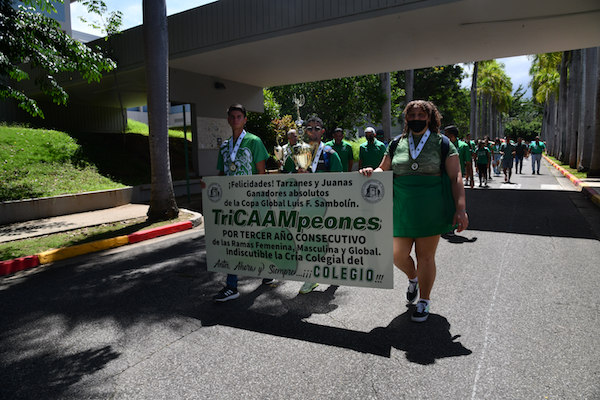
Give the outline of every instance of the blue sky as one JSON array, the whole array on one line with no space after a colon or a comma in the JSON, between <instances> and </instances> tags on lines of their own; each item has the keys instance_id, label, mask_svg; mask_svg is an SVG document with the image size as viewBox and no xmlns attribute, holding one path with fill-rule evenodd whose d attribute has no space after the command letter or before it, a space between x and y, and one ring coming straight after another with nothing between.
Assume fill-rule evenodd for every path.
<instances>
[{"instance_id":1,"label":"blue sky","mask_svg":"<svg viewBox=\"0 0 600 400\"><path fill-rule=\"evenodd\" d=\"M498 61L505 64L505 71L510 78L513 84L513 92L521 85L527 89L526 97L531 97L531 90L528 86L530 81L529 72L531 63L526 56L513 57L498 59ZM121 11L123 15L123 24L122 29L127 29L142 24L142 0L104 0L109 12L112 11ZM83 16L91 20L97 19L92 16L88 16L83 5L79 2L75 2L71 4L71 11L72 29L96 35L101 35L100 31L95 31L90 27L79 20L78 16ZM214 2L214 0L167 0L167 15L171 15L206 4ZM471 81L470 76L461 83L465 87L470 87ZM461 64L464 68L470 72L468 66Z\"/></svg>"}]
</instances>

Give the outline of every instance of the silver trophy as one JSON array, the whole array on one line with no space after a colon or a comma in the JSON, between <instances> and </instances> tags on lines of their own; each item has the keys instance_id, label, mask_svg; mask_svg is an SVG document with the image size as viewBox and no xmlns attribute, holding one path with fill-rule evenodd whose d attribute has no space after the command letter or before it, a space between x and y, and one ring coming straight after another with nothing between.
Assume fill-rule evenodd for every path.
<instances>
[{"instance_id":1,"label":"silver trophy","mask_svg":"<svg viewBox=\"0 0 600 400\"><path fill-rule=\"evenodd\" d=\"M311 144L307 143L303 141L299 141L297 144L292 147L292 157L297 169L307 170L310 165L312 164L315 153L317 143Z\"/></svg>"}]
</instances>

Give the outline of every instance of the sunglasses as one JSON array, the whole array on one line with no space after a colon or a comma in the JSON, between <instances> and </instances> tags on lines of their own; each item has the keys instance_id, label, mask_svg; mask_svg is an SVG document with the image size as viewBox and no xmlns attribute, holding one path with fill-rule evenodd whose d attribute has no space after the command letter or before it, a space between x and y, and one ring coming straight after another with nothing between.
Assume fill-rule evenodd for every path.
<instances>
[{"instance_id":1,"label":"sunglasses","mask_svg":"<svg viewBox=\"0 0 600 400\"><path fill-rule=\"evenodd\" d=\"M305 130L309 132L310 132L314 130L317 132L322 130L322 127L306 127Z\"/></svg>"}]
</instances>

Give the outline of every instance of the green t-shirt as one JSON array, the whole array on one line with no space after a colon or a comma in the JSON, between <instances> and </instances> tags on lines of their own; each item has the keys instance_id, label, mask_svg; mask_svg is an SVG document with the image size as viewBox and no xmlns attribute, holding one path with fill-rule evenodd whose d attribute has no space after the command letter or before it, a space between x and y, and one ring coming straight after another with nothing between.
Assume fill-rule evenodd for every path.
<instances>
[{"instance_id":1,"label":"green t-shirt","mask_svg":"<svg viewBox=\"0 0 600 400\"><path fill-rule=\"evenodd\" d=\"M352 148L349 143L343 140L339 145L335 144L335 139L326 143L325 144L333 148L338 155L340 157L343 169L343 172L347 172L348 170L349 161L353 161L353 152Z\"/></svg>"},{"instance_id":2,"label":"green t-shirt","mask_svg":"<svg viewBox=\"0 0 600 400\"><path fill-rule=\"evenodd\" d=\"M441 173L441 149L442 135L434 133L432 133L428 139L416 160L411 159L408 136L400 138L397 146L392 158L392 170L395 175L436 175ZM459 154L456 147L450 142L447 157ZM414 135L415 144L417 147L423 135ZM413 170L410 166L416 161L418 165L417 170ZM389 146L384 155L388 155Z\"/></svg>"},{"instance_id":3,"label":"green t-shirt","mask_svg":"<svg viewBox=\"0 0 600 400\"><path fill-rule=\"evenodd\" d=\"M476 157L478 165L479 164L488 164L491 156L491 154L488 148L484 147L482 148L478 148L476 152Z\"/></svg>"},{"instance_id":4,"label":"green t-shirt","mask_svg":"<svg viewBox=\"0 0 600 400\"><path fill-rule=\"evenodd\" d=\"M463 141L457 140L457 143L453 143L457 149L459 157L459 161L461 168L461 172L464 177L466 170L466 163L472 160L471 150L469 145Z\"/></svg>"},{"instance_id":5,"label":"green t-shirt","mask_svg":"<svg viewBox=\"0 0 600 400\"><path fill-rule=\"evenodd\" d=\"M374 138L374 141L371 145L368 141L360 145L359 154L359 160L362 160L362 168L368 167L377 168L380 164L383 157L386 151L386 145L382 142Z\"/></svg>"},{"instance_id":6,"label":"green t-shirt","mask_svg":"<svg viewBox=\"0 0 600 400\"><path fill-rule=\"evenodd\" d=\"M536 143L535 141L531 142L531 143L529 148L532 154L541 154L544 152L545 148L545 144L542 142L541 141Z\"/></svg>"},{"instance_id":7,"label":"green t-shirt","mask_svg":"<svg viewBox=\"0 0 600 400\"><path fill-rule=\"evenodd\" d=\"M319 159L315 173L316 172L343 172L342 162L339 156L335 150L331 146L325 145ZM294 172L296 169L293 159L293 157L288 157L284 165L284 169L289 172ZM309 165L308 171L312 172Z\"/></svg>"},{"instance_id":8,"label":"green t-shirt","mask_svg":"<svg viewBox=\"0 0 600 400\"><path fill-rule=\"evenodd\" d=\"M229 142L233 139L230 138L222 143L219 152L217 165L217 169L224 172L227 175L250 175L257 174L256 163L269 159L269 155L261 139L253 134L247 132L242 141L235 158L233 169L231 166L232 162L230 156L230 151Z\"/></svg>"},{"instance_id":9,"label":"green t-shirt","mask_svg":"<svg viewBox=\"0 0 600 400\"><path fill-rule=\"evenodd\" d=\"M502 143L500 147L500 152L504 152L503 159L506 160L512 160L514 156L511 152L515 151L515 147L513 143L511 142L509 143Z\"/></svg>"},{"instance_id":10,"label":"green t-shirt","mask_svg":"<svg viewBox=\"0 0 600 400\"><path fill-rule=\"evenodd\" d=\"M470 147L470 149L472 154L475 154L477 149L477 145L475 141L473 140L472 140L468 143Z\"/></svg>"}]
</instances>

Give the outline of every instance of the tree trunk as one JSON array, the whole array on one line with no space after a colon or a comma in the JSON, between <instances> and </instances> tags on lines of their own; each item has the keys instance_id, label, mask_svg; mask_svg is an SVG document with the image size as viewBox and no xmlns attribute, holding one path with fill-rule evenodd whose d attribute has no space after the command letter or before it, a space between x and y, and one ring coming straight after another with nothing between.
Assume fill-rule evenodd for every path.
<instances>
[{"instance_id":1,"label":"tree trunk","mask_svg":"<svg viewBox=\"0 0 600 400\"><path fill-rule=\"evenodd\" d=\"M562 60L560 64L560 87L558 93L558 104L557 108L558 114L558 124L557 157L561 162L566 163L568 160L566 155L567 153L566 147L567 131L567 89L568 77L569 51L563 52Z\"/></svg>"},{"instance_id":2,"label":"tree trunk","mask_svg":"<svg viewBox=\"0 0 600 400\"><path fill-rule=\"evenodd\" d=\"M162 220L176 218L179 212L175 198L170 170L168 132L168 37L166 11L166 0L143 0L143 38L145 53L147 98L148 106L149 137L151 165L151 196L148 214L149 220Z\"/></svg>"},{"instance_id":3,"label":"tree trunk","mask_svg":"<svg viewBox=\"0 0 600 400\"><path fill-rule=\"evenodd\" d=\"M596 64L596 83L595 81L596 91L594 117L594 125L592 154L590 168L587 174L588 178L600 178L600 60L598 60ZM600 48L598 48L598 53L600 53Z\"/></svg>"},{"instance_id":4,"label":"tree trunk","mask_svg":"<svg viewBox=\"0 0 600 400\"><path fill-rule=\"evenodd\" d=\"M477 119L478 115L477 104L477 82L478 68L479 62L474 62L472 81L470 97L471 102L470 117L470 129L469 131L473 140L477 139Z\"/></svg>"},{"instance_id":5,"label":"tree trunk","mask_svg":"<svg viewBox=\"0 0 600 400\"><path fill-rule=\"evenodd\" d=\"M383 94L385 95L386 99L382 107L382 126L384 133L383 141L389 142L391 133L391 92L390 73L388 72L386 73L381 73L380 76L381 85Z\"/></svg>"},{"instance_id":6,"label":"tree trunk","mask_svg":"<svg viewBox=\"0 0 600 400\"><path fill-rule=\"evenodd\" d=\"M598 47L586 49L583 54L583 67L582 104L580 108L580 121L577 166L577 170L581 172L589 170L591 162L593 142L594 138L594 123L596 95L597 86L596 84L598 65Z\"/></svg>"},{"instance_id":7,"label":"tree trunk","mask_svg":"<svg viewBox=\"0 0 600 400\"><path fill-rule=\"evenodd\" d=\"M579 131L579 117L581 100L582 70L582 50L573 50L571 56L571 60L568 91L569 97L568 112L568 123L567 127L568 131L568 139L567 143L569 156L568 155L568 160L570 168L577 168L577 147Z\"/></svg>"},{"instance_id":8,"label":"tree trunk","mask_svg":"<svg viewBox=\"0 0 600 400\"><path fill-rule=\"evenodd\" d=\"M414 70L406 70L404 71L405 81L405 98L406 104L407 104L414 99Z\"/></svg>"}]
</instances>

